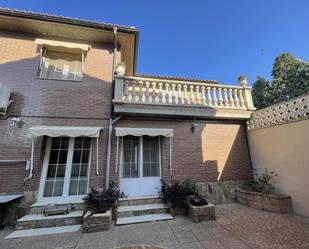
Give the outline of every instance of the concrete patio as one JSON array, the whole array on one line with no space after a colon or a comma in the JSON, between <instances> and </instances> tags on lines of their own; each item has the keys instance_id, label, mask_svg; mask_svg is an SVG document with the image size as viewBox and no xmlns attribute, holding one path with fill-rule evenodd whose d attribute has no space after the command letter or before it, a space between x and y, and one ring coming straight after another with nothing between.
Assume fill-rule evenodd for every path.
<instances>
[{"instance_id":1,"label":"concrete patio","mask_svg":"<svg viewBox=\"0 0 309 249\"><path fill-rule=\"evenodd\" d=\"M177 217L173 220L132 225L112 227L110 231L89 234L73 233L18 239L4 240L3 238L13 230L13 228L6 228L0 232L0 249L16 249L20 248L45 249L49 248L66 249L118 248L120 247L140 249L137 245L151 245L163 248L181 248L232 249L259 248L268 249L295 248L309 249L309 223L308 219L290 215L282 215L253 209L237 204L216 205L217 216L217 220L213 222L192 223L188 218L182 217ZM149 249L152 247L143 247Z\"/></svg>"}]
</instances>

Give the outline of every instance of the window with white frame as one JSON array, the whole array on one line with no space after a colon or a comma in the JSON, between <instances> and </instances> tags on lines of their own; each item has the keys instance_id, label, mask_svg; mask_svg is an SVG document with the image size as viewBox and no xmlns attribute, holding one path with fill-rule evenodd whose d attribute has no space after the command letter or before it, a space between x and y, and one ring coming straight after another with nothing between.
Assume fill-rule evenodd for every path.
<instances>
[{"instance_id":1,"label":"window with white frame","mask_svg":"<svg viewBox=\"0 0 309 249\"><path fill-rule=\"evenodd\" d=\"M143 136L143 176L145 177L149 177L158 176L160 175L160 171L159 150L159 137L155 137Z\"/></svg>"},{"instance_id":2,"label":"window with white frame","mask_svg":"<svg viewBox=\"0 0 309 249\"><path fill-rule=\"evenodd\" d=\"M45 184L43 193L43 197L61 197L83 195L87 193L88 188L89 168L91 149L91 138L87 137L79 137L75 138L63 137L57 137L55 138L49 138L47 147L49 148L48 157L47 172L45 180Z\"/></svg>"},{"instance_id":3,"label":"window with white frame","mask_svg":"<svg viewBox=\"0 0 309 249\"><path fill-rule=\"evenodd\" d=\"M139 175L138 161L139 157L139 137L129 136L125 136L123 139L123 163L124 167L123 174L124 177L138 177Z\"/></svg>"},{"instance_id":4,"label":"window with white frame","mask_svg":"<svg viewBox=\"0 0 309 249\"><path fill-rule=\"evenodd\" d=\"M83 75L83 69L84 57L83 52L72 52L52 50L48 48L44 48L42 52L42 56L39 71L39 77L41 78L52 79L63 80L82 81Z\"/></svg>"},{"instance_id":5,"label":"window with white frame","mask_svg":"<svg viewBox=\"0 0 309 249\"><path fill-rule=\"evenodd\" d=\"M127 136L123 136L123 170L122 174L124 178L131 177L156 177L160 176L160 141L159 137L141 136L143 137Z\"/></svg>"}]
</instances>

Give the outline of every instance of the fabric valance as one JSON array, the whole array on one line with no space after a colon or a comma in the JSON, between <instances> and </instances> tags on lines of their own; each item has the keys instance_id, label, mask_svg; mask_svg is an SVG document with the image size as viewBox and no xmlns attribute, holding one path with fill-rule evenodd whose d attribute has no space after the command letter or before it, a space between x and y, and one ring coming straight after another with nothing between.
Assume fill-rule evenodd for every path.
<instances>
[{"instance_id":1,"label":"fabric valance","mask_svg":"<svg viewBox=\"0 0 309 249\"><path fill-rule=\"evenodd\" d=\"M148 136L152 136L152 137L156 136L173 137L173 129L169 129L151 128L115 128L115 135L118 136L124 136L128 135L137 136L141 136L145 135Z\"/></svg>"},{"instance_id":2,"label":"fabric valance","mask_svg":"<svg viewBox=\"0 0 309 249\"><path fill-rule=\"evenodd\" d=\"M90 50L91 48L91 46L86 44L73 43L60 41L53 40L41 39L36 39L35 42L36 43L40 45L54 47L61 47L71 49L79 49L86 52Z\"/></svg>"},{"instance_id":3,"label":"fabric valance","mask_svg":"<svg viewBox=\"0 0 309 249\"><path fill-rule=\"evenodd\" d=\"M102 129L102 127L88 127L68 126L34 126L30 128L29 129L30 134L34 137L44 136L57 137L61 136L76 137L82 136L91 137L99 137L99 134Z\"/></svg>"}]
</instances>

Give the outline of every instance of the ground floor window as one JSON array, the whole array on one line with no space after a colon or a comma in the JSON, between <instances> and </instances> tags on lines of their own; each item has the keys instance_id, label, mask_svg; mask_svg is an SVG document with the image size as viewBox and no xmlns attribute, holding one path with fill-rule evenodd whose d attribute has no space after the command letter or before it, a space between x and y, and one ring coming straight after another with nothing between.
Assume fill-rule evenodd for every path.
<instances>
[{"instance_id":1,"label":"ground floor window","mask_svg":"<svg viewBox=\"0 0 309 249\"><path fill-rule=\"evenodd\" d=\"M85 137L70 138L68 137L58 137L56 138L48 138L45 158L43 168L44 186L43 197L57 197L66 196L83 195L87 193L88 185L89 166L91 150L91 138Z\"/></svg>"},{"instance_id":2,"label":"ground floor window","mask_svg":"<svg viewBox=\"0 0 309 249\"><path fill-rule=\"evenodd\" d=\"M123 169L122 174L124 178L135 177L160 177L160 150L159 152L160 144L159 145L160 137L140 136L142 137L128 136L123 136Z\"/></svg>"}]
</instances>

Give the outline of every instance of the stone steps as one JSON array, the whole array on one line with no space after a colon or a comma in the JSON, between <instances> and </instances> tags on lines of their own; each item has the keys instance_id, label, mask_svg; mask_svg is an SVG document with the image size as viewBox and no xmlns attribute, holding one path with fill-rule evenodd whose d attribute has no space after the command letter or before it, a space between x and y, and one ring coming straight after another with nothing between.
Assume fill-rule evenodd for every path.
<instances>
[{"instance_id":1,"label":"stone steps","mask_svg":"<svg viewBox=\"0 0 309 249\"><path fill-rule=\"evenodd\" d=\"M119 199L119 203L118 201L119 206L133 206L137 205L154 204L158 204L162 203L162 200L157 197L159 196L147 196L145 197L139 197L123 198Z\"/></svg>"},{"instance_id":2,"label":"stone steps","mask_svg":"<svg viewBox=\"0 0 309 249\"><path fill-rule=\"evenodd\" d=\"M117 218L116 225L123 225L140 223L158 221L174 219L172 215L168 213L163 213L165 214L157 214L145 215L135 216L129 217Z\"/></svg>"},{"instance_id":3,"label":"stone steps","mask_svg":"<svg viewBox=\"0 0 309 249\"><path fill-rule=\"evenodd\" d=\"M68 226L75 225L83 223L82 222L83 211L71 211L70 213L63 215L55 215L45 216L42 214L32 214L26 215L21 218L18 221L17 219L16 230L29 229L42 228L53 227Z\"/></svg>"},{"instance_id":4,"label":"stone steps","mask_svg":"<svg viewBox=\"0 0 309 249\"><path fill-rule=\"evenodd\" d=\"M45 228L28 229L22 230L18 230L11 233L7 236L6 235L5 239L12 239L26 237L30 237L43 235L58 234L66 233L71 232L77 232L80 230L81 226L82 225L72 225L70 226L51 227Z\"/></svg>"},{"instance_id":5,"label":"stone steps","mask_svg":"<svg viewBox=\"0 0 309 249\"><path fill-rule=\"evenodd\" d=\"M119 206L117 209L117 218L116 225L122 225L138 223L155 221L173 219L173 218L169 212L170 211L169 206L163 203L161 199L158 198L158 196L147 196L149 197L125 198L119 200Z\"/></svg>"},{"instance_id":6,"label":"stone steps","mask_svg":"<svg viewBox=\"0 0 309 249\"><path fill-rule=\"evenodd\" d=\"M118 207L117 212L117 217L119 218L137 216L151 214L169 213L169 206L162 203L158 203L160 204L152 204L140 205L122 206Z\"/></svg>"}]
</instances>

